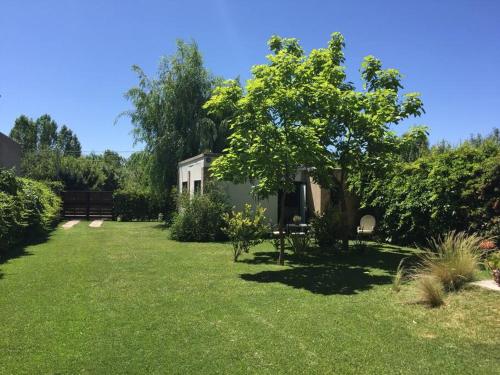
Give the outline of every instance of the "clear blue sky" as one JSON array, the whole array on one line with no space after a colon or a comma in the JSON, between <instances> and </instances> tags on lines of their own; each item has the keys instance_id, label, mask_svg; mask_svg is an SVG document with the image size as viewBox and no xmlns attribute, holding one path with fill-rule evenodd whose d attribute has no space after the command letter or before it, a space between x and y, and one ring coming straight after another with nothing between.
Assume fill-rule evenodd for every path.
<instances>
[{"instance_id":1,"label":"clear blue sky","mask_svg":"<svg viewBox=\"0 0 500 375\"><path fill-rule=\"evenodd\" d=\"M177 1L113 1L109 0L63 1L19 1L1 0L0 8L0 131L8 134L16 117L23 113L34 118L47 112L60 124L67 124L77 133L85 150L132 150L131 126L127 119L114 126L116 116L131 105L123 98L123 93L138 81L130 69L132 64L138 64L151 74L155 72L160 56L174 52L176 38L195 39L203 53L207 67L215 74L230 78L237 76L247 79L251 65L263 62L267 51L266 42L271 34L299 38L306 50L325 46L332 31L341 31L347 39L346 57L350 79L357 83L359 64L365 55L372 54L382 59L385 66L399 69L405 76L405 90L421 92L427 113L409 123L430 125L432 143L444 138L455 144L472 133L485 133L500 125L500 0L442 1L237 1L233 0Z\"/></svg>"}]
</instances>

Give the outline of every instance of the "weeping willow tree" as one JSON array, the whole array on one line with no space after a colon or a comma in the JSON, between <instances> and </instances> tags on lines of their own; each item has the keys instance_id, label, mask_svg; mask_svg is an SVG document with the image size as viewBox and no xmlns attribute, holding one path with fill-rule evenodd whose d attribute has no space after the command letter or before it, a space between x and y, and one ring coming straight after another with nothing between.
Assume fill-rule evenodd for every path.
<instances>
[{"instance_id":1,"label":"weeping willow tree","mask_svg":"<svg viewBox=\"0 0 500 375\"><path fill-rule=\"evenodd\" d=\"M219 78L215 77L204 67L202 56L195 42L188 43L178 40L175 54L161 59L157 73L154 77L148 77L139 66L133 65L133 71L137 73L139 81L137 85L126 92L125 96L134 106L133 110L121 114L129 116L134 127L133 132L135 143L144 143L146 152L150 155L148 167L151 187L156 194L166 197L177 182L177 165L179 161L205 151L220 152L225 147L229 129L226 123L225 114L208 115L202 107L210 97L213 90L223 81Z\"/></svg>"}]
</instances>

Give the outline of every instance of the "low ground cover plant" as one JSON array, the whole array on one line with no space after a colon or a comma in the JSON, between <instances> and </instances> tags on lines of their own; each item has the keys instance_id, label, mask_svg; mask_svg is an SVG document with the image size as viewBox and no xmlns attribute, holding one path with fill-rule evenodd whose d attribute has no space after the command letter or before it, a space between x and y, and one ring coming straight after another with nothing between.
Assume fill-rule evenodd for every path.
<instances>
[{"instance_id":1,"label":"low ground cover plant","mask_svg":"<svg viewBox=\"0 0 500 375\"><path fill-rule=\"evenodd\" d=\"M233 249L233 260L236 262L241 254L249 252L250 248L262 242L270 230L265 215L265 209L259 206L252 210L251 204L246 204L243 211L233 211L230 213L223 214L225 225L223 230L231 242Z\"/></svg>"}]
</instances>

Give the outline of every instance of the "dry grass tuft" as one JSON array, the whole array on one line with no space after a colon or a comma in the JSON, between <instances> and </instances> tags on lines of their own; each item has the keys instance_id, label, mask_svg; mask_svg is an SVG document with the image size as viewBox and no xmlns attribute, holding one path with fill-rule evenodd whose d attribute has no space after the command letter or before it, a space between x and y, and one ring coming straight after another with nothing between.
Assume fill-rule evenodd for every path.
<instances>
[{"instance_id":1,"label":"dry grass tuft","mask_svg":"<svg viewBox=\"0 0 500 375\"><path fill-rule=\"evenodd\" d=\"M475 275L478 270L480 254L479 248L482 238L474 234L470 236L464 232L456 232L452 231L439 238L431 239L430 246L421 257L421 262L417 273L431 275L441 282L446 290L456 290L461 288L465 283L474 279Z\"/></svg>"},{"instance_id":2,"label":"dry grass tuft","mask_svg":"<svg viewBox=\"0 0 500 375\"><path fill-rule=\"evenodd\" d=\"M391 287L393 291L398 292L402 291L401 290L401 286L404 279L405 274L405 270L403 266L403 264L406 258L403 258L400 262L397 268L396 273L393 279L392 287Z\"/></svg>"},{"instance_id":3,"label":"dry grass tuft","mask_svg":"<svg viewBox=\"0 0 500 375\"><path fill-rule=\"evenodd\" d=\"M440 280L433 275L424 273L416 275L417 285L417 289L419 290L421 301L431 307L438 307L444 304L444 300L445 292Z\"/></svg>"}]
</instances>

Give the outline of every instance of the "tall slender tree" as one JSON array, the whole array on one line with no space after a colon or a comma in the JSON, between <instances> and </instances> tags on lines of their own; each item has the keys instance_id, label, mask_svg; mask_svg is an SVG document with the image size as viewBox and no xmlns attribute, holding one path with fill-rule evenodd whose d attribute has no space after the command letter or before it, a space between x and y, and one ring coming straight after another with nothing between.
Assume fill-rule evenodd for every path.
<instances>
[{"instance_id":1,"label":"tall slender tree","mask_svg":"<svg viewBox=\"0 0 500 375\"><path fill-rule=\"evenodd\" d=\"M188 43L178 40L175 55L162 58L156 77L149 78L139 66L133 66L133 70L138 74L139 80L138 86L132 88L124 95L133 103L134 109L121 114L130 116L134 127L135 142L144 143L146 152L150 153L150 176L153 189L159 194L166 194L177 182L177 165L179 161L205 150L218 151L222 149L220 138L225 138L226 134L218 119L210 119L202 107L210 96L213 89L220 80L213 77L204 66L202 56L195 42Z\"/></svg>"},{"instance_id":2,"label":"tall slender tree","mask_svg":"<svg viewBox=\"0 0 500 375\"><path fill-rule=\"evenodd\" d=\"M23 154L30 152L36 151L37 147L39 134L38 133L38 129L35 122L23 114L16 119L13 127L10 132L10 137L19 143L21 147Z\"/></svg>"}]
</instances>

